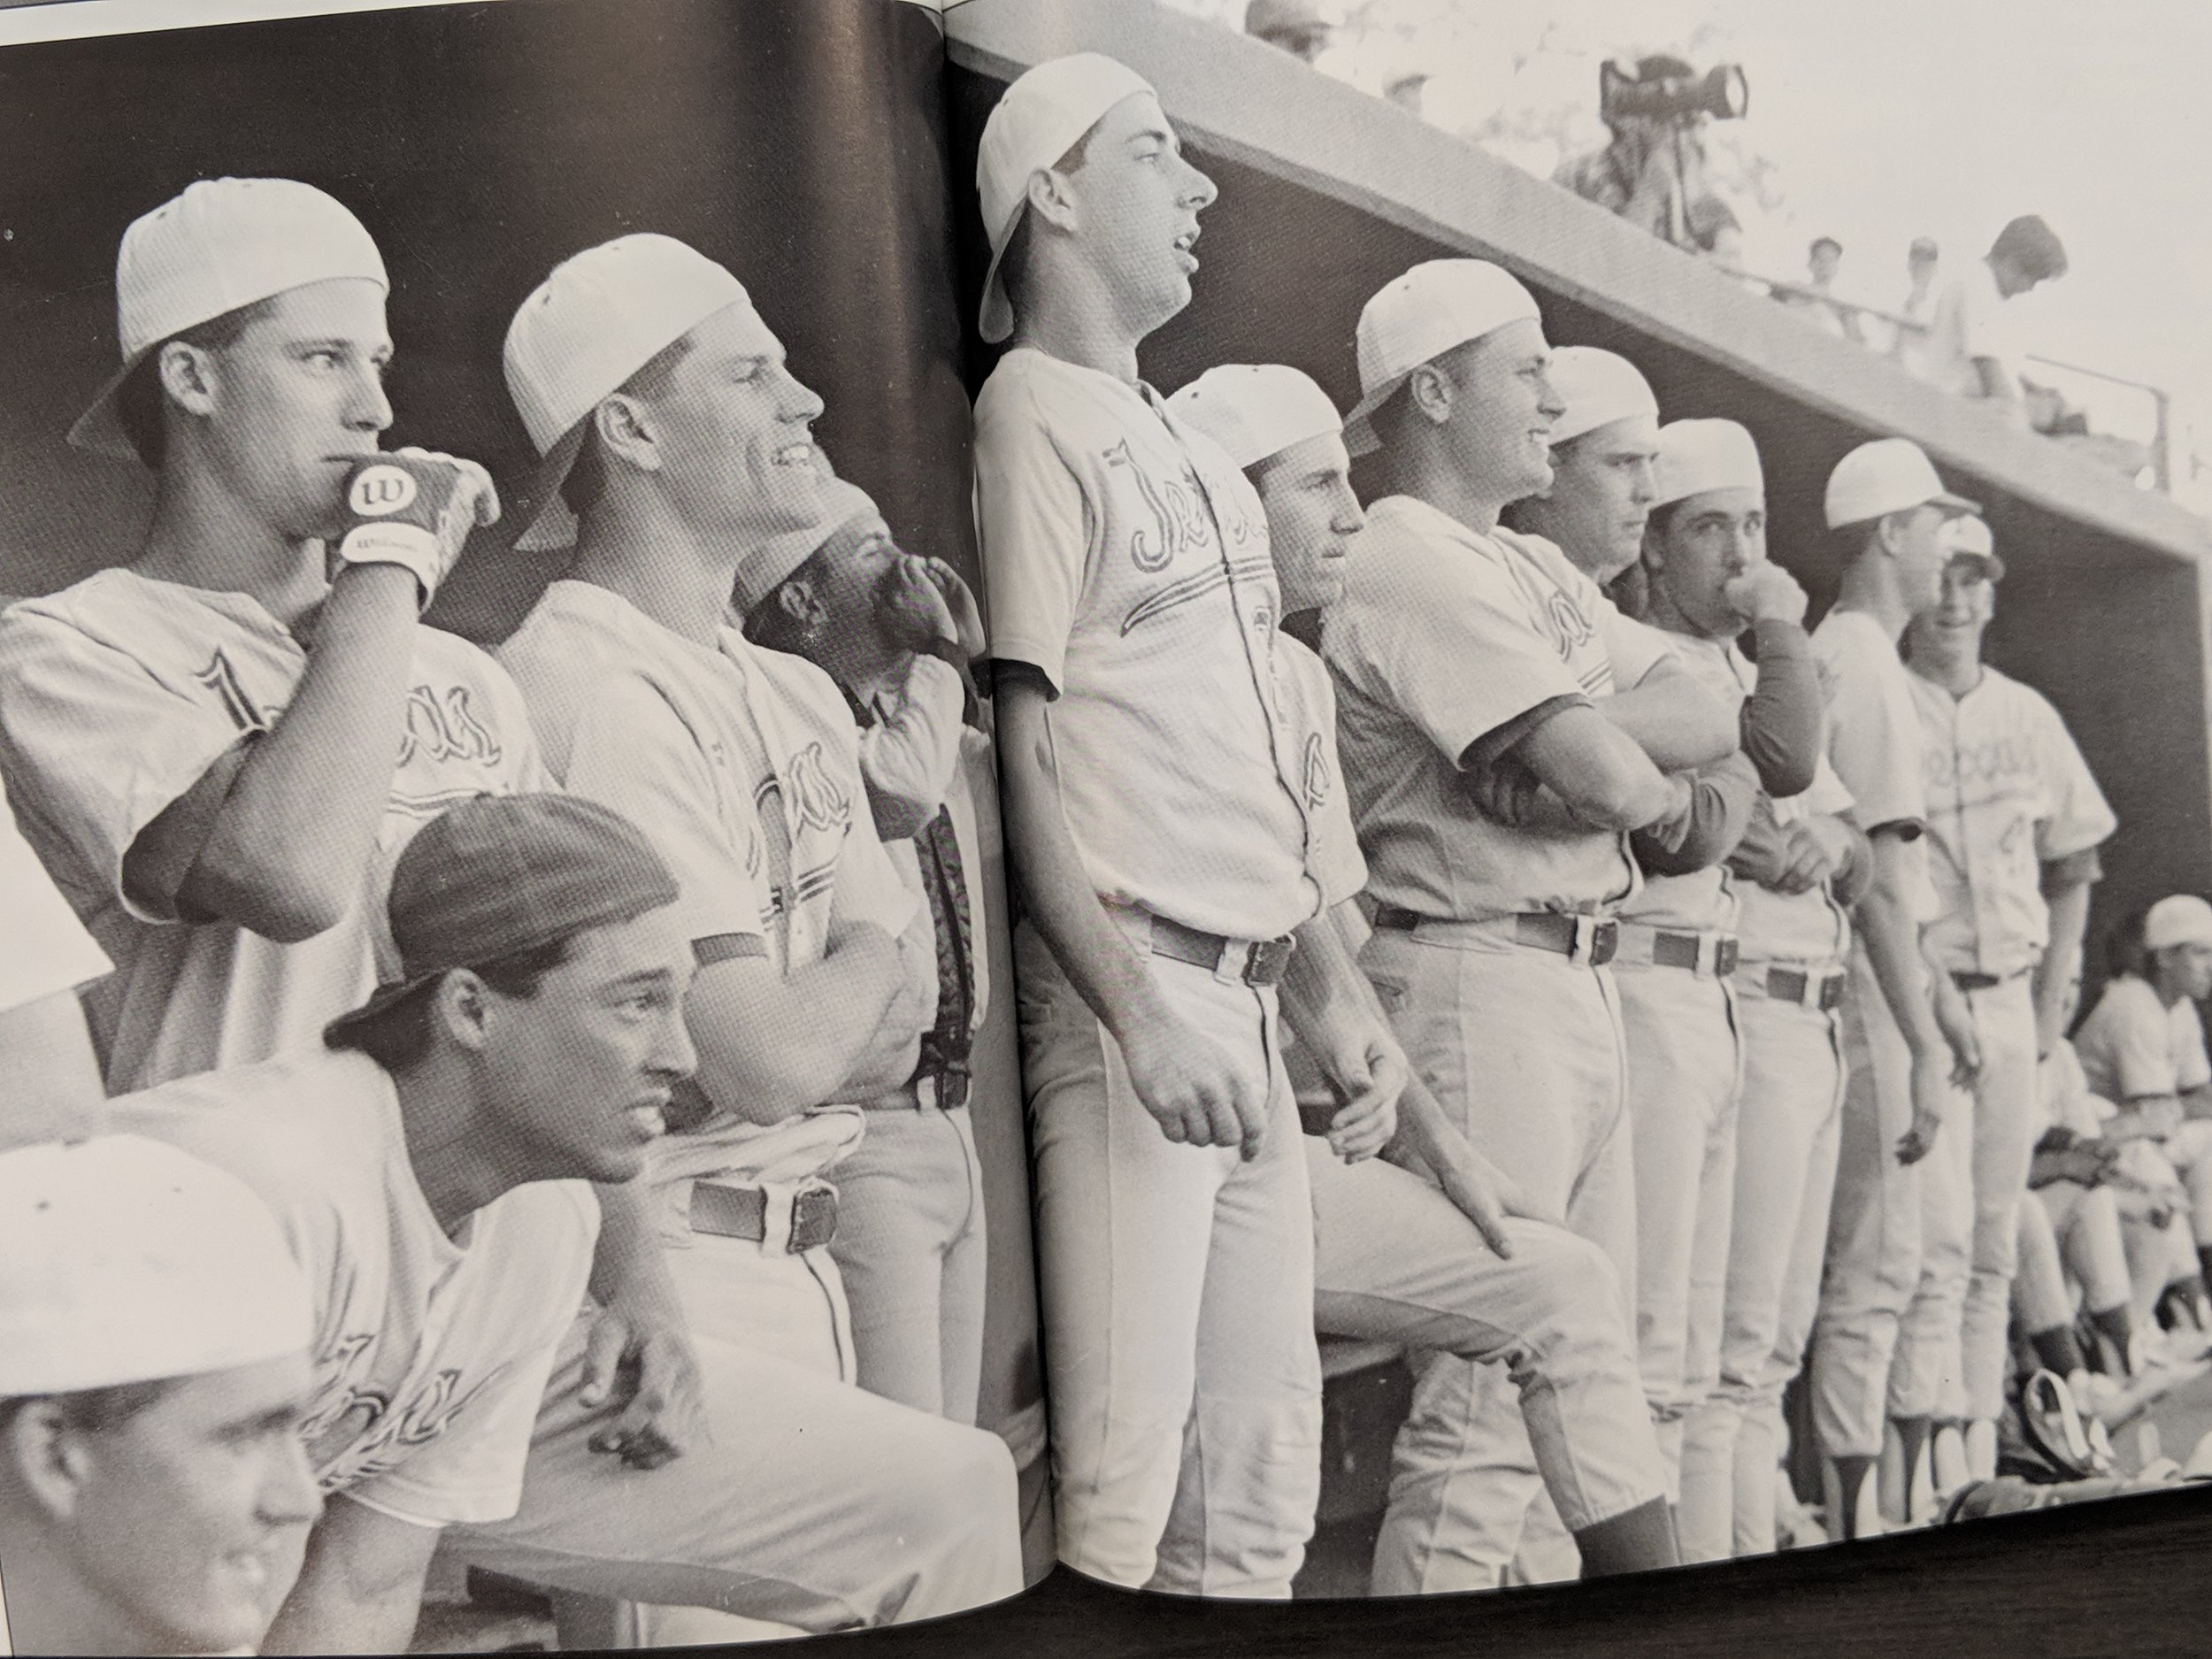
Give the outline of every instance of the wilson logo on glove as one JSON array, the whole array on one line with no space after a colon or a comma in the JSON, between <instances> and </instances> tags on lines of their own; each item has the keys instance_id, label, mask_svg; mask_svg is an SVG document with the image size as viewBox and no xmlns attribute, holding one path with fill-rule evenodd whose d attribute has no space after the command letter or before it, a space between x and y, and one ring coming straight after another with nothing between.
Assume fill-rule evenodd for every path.
<instances>
[{"instance_id":1,"label":"wilson logo on glove","mask_svg":"<svg viewBox=\"0 0 2212 1659\"><path fill-rule=\"evenodd\" d=\"M388 464L376 464L357 472L348 491L348 504L355 514L364 517L377 517L401 511L413 503L419 491L415 480L405 469Z\"/></svg>"}]
</instances>

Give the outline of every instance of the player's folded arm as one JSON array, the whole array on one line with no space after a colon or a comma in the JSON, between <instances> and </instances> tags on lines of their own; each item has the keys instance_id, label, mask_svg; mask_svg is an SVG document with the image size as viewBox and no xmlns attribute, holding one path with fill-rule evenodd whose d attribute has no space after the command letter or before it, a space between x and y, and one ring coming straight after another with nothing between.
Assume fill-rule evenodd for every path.
<instances>
[{"instance_id":1,"label":"player's folded arm","mask_svg":"<svg viewBox=\"0 0 2212 1659\"><path fill-rule=\"evenodd\" d=\"M1805 632L1799 625L1770 618L1755 624L1759 673L1755 688L1740 710L1739 742L1758 772L1762 787L1775 799L1788 799L1813 787L1825 732L1817 672Z\"/></svg>"},{"instance_id":2,"label":"player's folded arm","mask_svg":"<svg viewBox=\"0 0 2212 1659\"><path fill-rule=\"evenodd\" d=\"M264 1652L289 1655L404 1653L411 1640L439 1530L397 1518L340 1494L331 1497L310 1535L300 1574L262 1643Z\"/></svg>"},{"instance_id":3,"label":"player's folded arm","mask_svg":"<svg viewBox=\"0 0 2212 1659\"><path fill-rule=\"evenodd\" d=\"M1628 833L1655 821L1677 803L1676 792L1639 745L1582 696L1563 696L1548 700L1471 743L1462 756L1463 769L1471 769L1510 757L1517 759L1578 818L1594 827Z\"/></svg>"},{"instance_id":4,"label":"player's folded arm","mask_svg":"<svg viewBox=\"0 0 2212 1659\"><path fill-rule=\"evenodd\" d=\"M1663 818L1634 832L1631 842L1640 867L1652 875L1686 875L1722 862L1732 853L1748 829L1760 789L1756 772L1740 750L1701 770L1692 779L1688 807L1678 818Z\"/></svg>"},{"instance_id":5,"label":"player's folded arm","mask_svg":"<svg viewBox=\"0 0 2212 1659\"><path fill-rule=\"evenodd\" d=\"M1734 752L1738 746L1738 724L1723 703L1673 657L1662 659L1632 687L1615 693L1596 705L1610 722L1630 737L1660 771L1672 772L1710 764Z\"/></svg>"}]
</instances>

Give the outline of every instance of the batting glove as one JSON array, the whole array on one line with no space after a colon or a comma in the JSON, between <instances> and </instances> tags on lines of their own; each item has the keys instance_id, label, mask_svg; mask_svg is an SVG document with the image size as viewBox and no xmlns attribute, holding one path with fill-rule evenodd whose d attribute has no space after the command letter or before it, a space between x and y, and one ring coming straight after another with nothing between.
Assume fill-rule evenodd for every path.
<instances>
[{"instance_id":1,"label":"batting glove","mask_svg":"<svg viewBox=\"0 0 2212 1659\"><path fill-rule=\"evenodd\" d=\"M475 463L414 448L365 458L349 472L344 488L344 525L333 550L334 569L346 565L391 564L406 568L418 580L419 609L426 610L475 525L494 523L498 516L497 495L488 472Z\"/></svg>"}]
</instances>

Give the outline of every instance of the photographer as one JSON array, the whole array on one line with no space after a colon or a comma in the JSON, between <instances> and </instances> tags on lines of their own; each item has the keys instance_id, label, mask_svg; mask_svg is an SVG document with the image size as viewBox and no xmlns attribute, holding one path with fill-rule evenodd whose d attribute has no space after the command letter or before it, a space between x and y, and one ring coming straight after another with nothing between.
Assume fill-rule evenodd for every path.
<instances>
[{"instance_id":1,"label":"photographer","mask_svg":"<svg viewBox=\"0 0 2212 1659\"><path fill-rule=\"evenodd\" d=\"M1708 119L1740 119L1747 106L1747 88L1740 66L1720 65L1701 75L1686 61L1666 54L1640 58L1631 70L1612 60L1601 66L1601 113L1613 137L1606 148L1563 163L1553 180L1686 251L1703 250L1693 220L1693 208L1709 195L1703 133Z\"/></svg>"}]
</instances>

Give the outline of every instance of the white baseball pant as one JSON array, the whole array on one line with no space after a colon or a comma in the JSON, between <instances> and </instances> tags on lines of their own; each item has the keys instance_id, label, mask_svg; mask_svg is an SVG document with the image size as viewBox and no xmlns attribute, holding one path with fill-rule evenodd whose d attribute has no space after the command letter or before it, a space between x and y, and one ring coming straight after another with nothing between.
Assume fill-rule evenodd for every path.
<instances>
[{"instance_id":1,"label":"white baseball pant","mask_svg":"<svg viewBox=\"0 0 2212 1659\"><path fill-rule=\"evenodd\" d=\"M856 1382L855 1344L847 1294L837 1263L826 1246L795 1253L778 1243L687 1232L676 1239L664 1235L664 1254L690 1331L695 1336L772 1356L847 1385ZM758 1184L768 1198L763 1228L771 1240L789 1239L791 1207L795 1188L787 1183Z\"/></svg>"},{"instance_id":2,"label":"white baseball pant","mask_svg":"<svg viewBox=\"0 0 2212 1659\"><path fill-rule=\"evenodd\" d=\"M983 1189L968 1110L921 1106L874 1109L867 1113L865 1135L833 1171L841 1200L839 1226L828 1247L841 1271L850 1310L861 1387L963 1424L974 1422L981 1371L986 1263Z\"/></svg>"},{"instance_id":3,"label":"white baseball pant","mask_svg":"<svg viewBox=\"0 0 2212 1659\"><path fill-rule=\"evenodd\" d=\"M1765 983L1769 963L1746 963L1734 978L1735 1005L1744 1057L1744 1084L1737 1118L1734 1202L1727 1263L1717 1386L1689 1415L1685 1427L1679 1535L1686 1562L1771 1552L1775 1547L1775 1478L1787 1440L1782 1399L1801 1365L1817 1309L1835 1179L1845 1085L1839 1015L1818 1009L1816 987L1834 965L1783 964L1804 972L1816 1005L1771 997Z\"/></svg>"},{"instance_id":4,"label":"white baseball pant","mask_svg":"<svg viewBox=\"0 0 2212 1659\"><path fill-rule=\"evenodd\" d=\"M1603 1252L1615 1268L1617 1313L1629 1329L1636 1258L1632 1148L1625 1125L1624 1042L1613 980L1606 969L1511 941L1511 923L1422 922L1415 931L1378 930L1360 956L1414 1068L1473 1144ZM1545 1488L1512 1383L1501 1368L1441 1353L1421 1364L1413 1409L1395 1444L1389 1510L1377 1547L1373 1582L1379 1594L1413 1594L1496 1586L1515 1555L1525 1515Z\"/></svg>"},{"instance_id":5,"label":"white baseball pant","mask_svg":"<svg viewBox=\"0 0 2212 1659\"><path fill-rule=\"evenodd\" d=\"M1979 1048L1980 1069L1971 1090L1954 1090L1942 1127L1921 1166L1922 1253L1920 1280L1901 1320L1891 1378L1889 1412L1892 1417L1994 1420L2003 1413L2010 1294L2017 1234L2016 1212L2024 1198L2035 1137L2038 1039L2030 980L2024 972L1993 986L1964 991Z\"/></svg>"},{"instance_id":6,"label":"white baseball pant","mask_svg":"<svg viewBox=\"0 0 2212 1659\"><path fill-rule=\"evenodd\" d=\"M1863 943L1855 943L1849 954L1842 1025L1847 1077L1840 1121L1837 1171L1809 1371L1816 1432L1825 1456L1878 1458L1881 1452L1891 1371L1902 1317L1921 1277L1921 1213L1919 1165L1900 1164L1895 1151L1912 1118L1909 1051L1882 995Z\"/></svg>"},{"instance_id":7,"label":"white baseball pant","mask_svg":"<svg viewBox=\"0 0 2212 1659\"><path fill-rule=\"evenodd\" d=\"M1648 1502L1664 1492L1657 1445L1641 1408L1642 1394L1627 1331L1609 1294L1613 1270L1600 1249L1561 1227L1515 1219L1505 1225L1515 1255L1504 1260L1493 1254L1464 1215L1429 1179L1377 1159L1347 1166L1317 1136L1305 1141L1316 1231L1315 1324L1325 1333L1389 1343L1417 1352L1443 1352L1482 1363L1509 1379L1546 1487L1568 1528L1578 1532ZM1432 1425L1440 1440L1463 1425Z\"/></svg>"},{"instance_id":8,"label":"white baseball pant","mask_svg":"<svg viewBox=\"0 0 2212 1659\"><path fill-rule=\"evenodd\" d=\"M1011 1457L997 1437L915 1411L850 1386L828 1385L819 1372L703 1335L696 1340L713 1440L652 1471L638 1471L586 1444L609 1409L580 1403L588 1312L565 1338L540 1410L518 1514L503 1522L451 1529L448 1542L467 1560L557 1590L617 1599L717 1609L818 1632L939 1617L1014 1595L1022 1586L1016 1477Z\"/></svg>"},{"instance_id":9,"label":"white baseball pant","mask_svg":"<svg viewBox=\"0 0 2212 1659\"><path fill-rule=\"evenodd\" d=\"M1312 1527L1319 1487L1320 1369L1313 1325L1313 1225L1300 1121L1280 1060L1276 994L1159 955L1143 957L1171 1005L1244 1066L1248 1087L1269 1104L1263 1149L1248 1163L1236 1148L1171 1144L1136 1095L1117 1043L1083 1002L1032 927L1015 940L1025 1081L1029 1101L1059 1550L1068 1565L1111 1583L1212 1595L1287 1597Z\"/></svg>"},{"instance_id":10,"label":"white baseball pant","mask_svg":"<svg viewBox=\"0 0 2212 1659\"><path fill-rule=\"evenodd\" d=\"M2194 1119L2184 1122L2159 1142L2166 1158L2178 1176L2189 1199L2190 1230L2199 1248L2212 1248L2212 1120Z\"/></svg>"},{"instance_id":11,"label":"white baseball pant","mask_svg":"<svg viewBox=\"0 0 2212 1659\"><path fill-rule=\"evenodd\" d=\"M2080 1286L2082 1304L2096 1312L2129 1304L2133 1295L2114 1195L2109 1188L2058 1180L2036 1189L2017 1210L2018 1261L2011 1294L2019 1328L2029 1334L2071 1324L2077 1310L2073 1286Z\"/></svg>"},{"instance_id":12,"label":"white baseball pant","mask_svg":"<svg viewBox=\"0 0 2212 1659\"><path fill-rule=\"evenodd\" d=\"M1645 1392L1669 1473L1670 1496L1680 1503L1685 1417L1717 1386L1736 1159L1736 1133L1742 1058L1729 985L1706 970L1654 965L1630 949L1613 967L1626 1041L1629 1120L1632 1131L1637 1232L1637 1348ZM1623 928L1632 942L1647 932Z\"/></svg>"}]
</instances>

